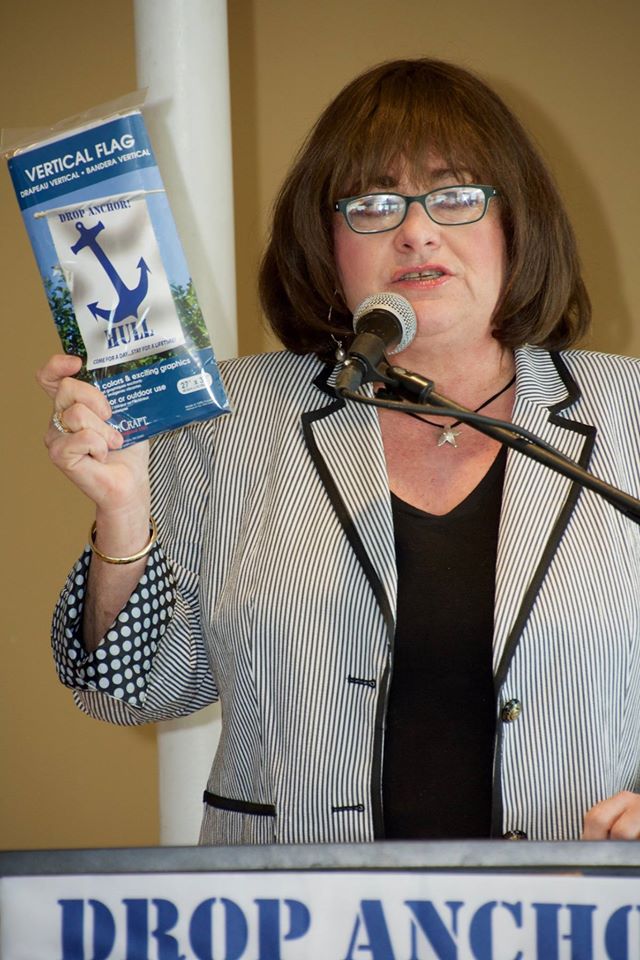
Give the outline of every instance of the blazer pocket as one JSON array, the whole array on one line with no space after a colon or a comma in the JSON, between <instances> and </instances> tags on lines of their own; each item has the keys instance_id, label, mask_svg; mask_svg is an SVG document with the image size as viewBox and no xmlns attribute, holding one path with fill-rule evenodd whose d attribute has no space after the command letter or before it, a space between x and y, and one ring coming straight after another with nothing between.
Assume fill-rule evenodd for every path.
<instances>
[{"instance_id":1,"label":"blazer pocket","mask_svg":"<svg viewBox=\"0 0 640 960\"><path fill-rule=\"evenodd\" d=\"M200 845L252 845L271 844L278 842L276 827L277 821L275 804L264 804L224 797L205 791L203 799L205 804L199 840Z\"/></svg>"},{"instance_id":2,"label":"blazer pocket","mask_svg":"<svg viewBox=\"0 0 640 960\"><path fill-rule=\"evenodd\" d=\"M220 796L209 791L205 790L203 796L203 802L208 805L217 809L232 812L257 816L276 817L276 809L274 804L259 803Z\"/></svg>"}]
</instances>

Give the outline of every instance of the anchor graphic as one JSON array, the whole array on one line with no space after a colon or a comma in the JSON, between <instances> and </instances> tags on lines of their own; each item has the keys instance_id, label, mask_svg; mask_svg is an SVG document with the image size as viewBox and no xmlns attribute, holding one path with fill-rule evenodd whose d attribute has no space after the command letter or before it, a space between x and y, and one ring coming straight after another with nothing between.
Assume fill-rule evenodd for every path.
<instances>
[{"instance_id":1,"label":"anchor graphic","mask_svg":"<svg viewBox=\"0 0 640 960\"><path fill-rule=\"evenodd\" d=\"M99 244L97 238L98 234L104 229L103 221L98 221L95 226L87 228L82 222L78 222L74 225L80 234L79 240L71 247L71 251L77 255L83 248L88 247L102 266L114 287L118 298L118 302L114 309L109 310L100 307L97 301L87 305L96 320L100 318L108 321L110 325L121 323L131 316L138 320L138 308L148 293L148 276L150 269L142 257L138 262L137 267L140 272L140 278L138 284L135 288L128 288Z\"/></svg>"}]
</instances>

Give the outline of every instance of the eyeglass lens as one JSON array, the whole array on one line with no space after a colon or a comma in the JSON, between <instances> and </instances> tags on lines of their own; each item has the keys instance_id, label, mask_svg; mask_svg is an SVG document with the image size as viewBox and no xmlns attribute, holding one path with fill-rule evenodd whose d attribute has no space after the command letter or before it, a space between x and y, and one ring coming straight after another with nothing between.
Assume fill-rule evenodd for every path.
<instances>
[{"instance_id":1,"label":"eyeglass lens","mask_svg":"<svg viewBox=\"0 0 640 960\"><path fill-rule=\"evenodd\" d=\"M433 191L420 198L430 217L436 222L442 224L459 224L473 222L481 218L484 214L487 202L484 191L480 187L457 186ZM346 205L346 216L351 227L358 232L375 232L392 229L401 223L406 213L407 201L403 196L395 194L377 193L356 198Z\"/></svg>"}]
</instances>

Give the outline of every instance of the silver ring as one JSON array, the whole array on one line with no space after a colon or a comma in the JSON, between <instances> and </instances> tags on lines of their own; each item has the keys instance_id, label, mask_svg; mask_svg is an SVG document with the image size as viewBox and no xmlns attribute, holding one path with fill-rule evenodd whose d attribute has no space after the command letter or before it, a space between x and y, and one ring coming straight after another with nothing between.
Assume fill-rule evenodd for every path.
<instances>
[{"instance_id":1,"label":"silver ring","mask_svg":"<svg viewBox=\"0 0 640 960\"><path fill-rule=\"evenodd\" d=\"M58 431L62 433L67 434L72 432L64 423L62 411L53 413L51 422L54 428Z\"/></svg>"}]
</instances>

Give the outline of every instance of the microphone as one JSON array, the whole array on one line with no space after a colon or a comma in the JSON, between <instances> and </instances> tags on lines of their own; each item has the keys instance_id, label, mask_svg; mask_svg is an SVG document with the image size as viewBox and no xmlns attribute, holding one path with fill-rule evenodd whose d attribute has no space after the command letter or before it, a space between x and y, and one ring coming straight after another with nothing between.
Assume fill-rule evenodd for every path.
<instances>
[{"instance_id":1,"label":"microphone","mask_svg":"<svg viewBox=\"0 0 640 960\"><path fill-rule=\"evenodd\" d=\"M416 331L416 317L411 304L403 297L397 294L384 292L367 297L356 309L353 316L353 327L356 335L347 352L347 359L343 368L336 377L336 390L340 395L344 390L356 391L364 381L376 380L376 368L387 353L393 354L404 350L414 339Z\"/></svg>"}]
</instances>

